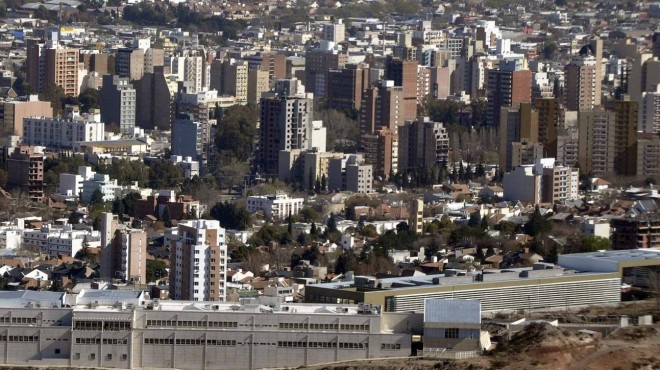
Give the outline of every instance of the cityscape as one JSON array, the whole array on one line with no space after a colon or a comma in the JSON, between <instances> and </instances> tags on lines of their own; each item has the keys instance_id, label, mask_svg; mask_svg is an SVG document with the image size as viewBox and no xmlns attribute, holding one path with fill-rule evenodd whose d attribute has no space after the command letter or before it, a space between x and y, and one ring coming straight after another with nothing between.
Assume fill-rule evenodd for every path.
<instances>
[{"instance_id":1,"label":"cityscape","mask_svg":"<svg viewBox=\"0 0 660 370\"><path fill-rule=\"evenodd\" d=\"M221 369L412 369L475 370L498 369L659 369L660 361L660 3L624 1L378 0L0 0L0 366L14 368Z\"/></svg>"}]
</instances>

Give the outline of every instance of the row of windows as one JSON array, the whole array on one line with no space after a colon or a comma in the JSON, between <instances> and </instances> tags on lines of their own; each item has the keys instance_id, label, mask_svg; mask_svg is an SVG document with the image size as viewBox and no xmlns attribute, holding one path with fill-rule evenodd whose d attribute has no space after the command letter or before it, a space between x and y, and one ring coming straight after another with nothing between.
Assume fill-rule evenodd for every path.
<instances>
[{"instance_id":1,"label":"row of windows","mask_svg":"<svg viewBox=\"0 0 660 370\"><path fill-rule=\"evenodd\" d=\"M90 360L94 360L96 359L96 355L95 353L92 353L88 354L88 359ZM80 353L75 353L73 356L73 360L80 360L81 356ZM126 354L122 354L121 356L121 360L125 362L128 358L128 355ZM111 354L107 354L105 359L107 360L111 360L113 359L113 355Z\"/></svg>"},{"instance_id":2,"label":"row of windows","mask_svg":"<svg viewBox=\"0 0 660 370\"><path fill-rule=\"evenodd\" d=\"M315 342L293 341L278 341L277 346L283 348L328 348L351 349L368 349L368 343L338 342Z\"/></svg>"},{"instance_id":3,"label":"row of windows","mask_svg":"<svg viewBox=\"0 0 660 370\"><path fill-rule=\"evenodd\" d=\"M175 343L178 345L199 345L220 346L236 346L237 343L236 340L223 340L207 339L206 341L203 339L178 339L174 340L173 338L144 338L144 344L159 345L171 345Z\"/></svg>"},{"instance_id":4,"label":"row of windows","mask_svg":"<svg viewBox=\"0 0 660 370\"><path fill-rule=\"evenodd\" d=\"M381 350L399 350L401 349L401 345L397 343L396 344L392 343L384 343L382 344L381 345Z\"/></svg>"},{"instance_id":5,"label":"row of windows","mask_svg":"<svg viewBox=\"0 0 660 370\"><path fill-rule=\"evenodd\" d=\"M37 318L19 317L12 317L11 320L11 323L34 324L38 323L37 322ZM0 317L0 323L8 323L10 322L10 318L7 316L3 316L5 317Z\"/></svg>"},{"instance_id":6,"label":"row of windows","mask_svg":"<svg viewBox=\"0 0 660 370\"><path fill-rule=\"evenodd\" d=\"M103 343L104 345L108 344L112 344L117 345L117 344L124 345L128 344L128 339L117 339L103 338L102 342L100 338L76 338L75 343L78 344L99 344Z\"/></svg>"},{"instance_id":7,"label":"row of windows","mask_svg":"<svg viewBox=\"0 0 660 370\"><path fill-rule=\"evenodd\" d=\"M0 336L0 342L38 342L39 340L39 336L6 336L2 335L4 336Z\"/></svg>"},{"instance_id":8,"label":"row of windows","mask_svg":"<svg viewBox=\"0 0 660 370\"><path fill-rule=\"evenodd\" d=\"M280 329L300 329L323 330L336 330L339 328L339 325L335 323L328 323L324 324L314 323L280 323L279 326ZM369 331L370 326L367 324L363 325L347 324L342 324L340 327L342 331Z\"/></svg>"},{"instance_id":9,"label":"row of windows","mask_svg":"<svg viewBox=\"0 0 660 370\"><path fill-rule=\"evenodd\" d=\"M131 330L132 326L131 321L109 321L105 322L101 321L88 321L85 320L81 321L75 321L74 324L73 330L91 330L118 331L124 331Z\"/></svg>"},{"instance_id":10,"label":"row of windows","mask_svg":"<svg viewBox=\"0 0 660 370\"><path fill-rule=\"evenodd\" d=\"M187 321L165 320L147 320L147 327L199 327L222 328L236 328L239 324L236 322L212 321Z\"/></svg>"}]
</instances>

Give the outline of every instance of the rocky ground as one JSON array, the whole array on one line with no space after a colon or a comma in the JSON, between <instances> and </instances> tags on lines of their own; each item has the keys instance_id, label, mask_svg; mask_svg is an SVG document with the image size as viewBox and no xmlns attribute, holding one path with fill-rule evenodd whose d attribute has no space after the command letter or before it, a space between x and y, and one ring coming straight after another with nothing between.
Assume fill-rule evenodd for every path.
<instances>
[{"instance_id":1,"label":"rocky ground","mask_svg":"<svg viewBox=\"0 0 660 370\"><path fill-rule=\"evenodd\" d=\"M489 355L478 358L454 361L450 360L402 359L372 361L358 361L327 366L318 366L307 368L315 370L420 370L424 369L453 370L489 370L494 369L521 370L533 369L548 370L643 370L660 369L660 326L631 327L619 329L604 339L576 331L551 326L547 324L533 324L513 336L510 340L502 342Z\"/></svg>"}]
</instances>

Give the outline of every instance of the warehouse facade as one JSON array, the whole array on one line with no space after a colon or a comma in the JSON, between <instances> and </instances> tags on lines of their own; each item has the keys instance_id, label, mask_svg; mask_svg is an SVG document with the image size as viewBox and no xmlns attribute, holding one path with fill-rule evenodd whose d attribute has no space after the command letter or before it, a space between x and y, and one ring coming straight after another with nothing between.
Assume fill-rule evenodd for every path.
<instances>
[{"instance_id":1,"label":"warehouse facade","mask_svg":"<svg viewBox=\"0 0 660 370\"><path fill-rule=\"evenodd\" d=\"M411 354L410 314L382 314L379 307L367 305L351 305L333 306L300 304L272 307L255 304L242 305L225 303L180 301L155 302L145 301L143 305L120 303L110 306L91 304L77 305L72 308L37 307L31 303L22 308L14 305L0 309L0 363L4 365L133 368L224 369L248 369L278 367L296 367L342 360L407 356ZM9 300L0 295L0 306Z\"/></svg>"}]
</instances>

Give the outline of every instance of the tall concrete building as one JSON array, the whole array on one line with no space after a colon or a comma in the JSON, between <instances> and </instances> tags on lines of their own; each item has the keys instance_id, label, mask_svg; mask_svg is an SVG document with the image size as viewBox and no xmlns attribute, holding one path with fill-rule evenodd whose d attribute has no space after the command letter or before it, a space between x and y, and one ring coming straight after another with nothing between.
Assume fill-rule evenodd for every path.
<instances>
[{"instance_id":1,"label":"tall concrete building","mask_svg":"<svg viewBox=\"0 0 660 370\"><path fill-rule=\"evenodd\" d=\"M531 102L531 87L532 75L530 70L524 69L520 60L507 60L505 59L500 62L498 69L488 70L487 77L487 107L486 118L488 126L499 127L500 123L500 109L503 107L515 107L520 103Z\"/></svg>"},{"instance_id":2,"label":"tall concrete building","mask_svg":"<svg viewBox=\"0 0 660 370\"><path fill-rule=\"evenodd\" d=\"M573 200L578 199L579 195L578 191L579 185L579 169L557 164L555 158L544 158L537 161L535 165L535 172L541 175L541 202L549 203L553 203L566 200Z\"/></svg>"},{"instance_id":3,"label":"tall concrete building","mask_svg":"<svg viewBox=\"0 0 660 370\"><path fill-rule=\"evenodd\" d=\"M409 229L418 235L423 233L423 217L424 203L422 199L416 199L411 202L410 206L410 210Z\"/></svg>"},{"instance_id":4,"label":"tall concrete building","mask_svg":"<svg viewBox=\"0 0 660 370\"><path fill-rule=\"evenodd\" d=\"M652 53L641 52L637 52L632 54L629 61L630 71L627 81L627 92L633 101L641 101L644 93L647 92L657 92L657 85L660 84L660 61L657 56L655 58Z\"/></svg>"},{"instance_id":5,"label":"tall concrete building","mask_svg":"<svg viewBox=\"0 0 660 370\"><path fill-rule=\"evenodd\" d=\"M104 213L101 217L101 229L108 233L110 236L102 247L101 254L101 259L103 262L101 266L101 278L119 279L137 284L147 284L147 251L148 241L146 231L139 229L133 229L123 224L120 224L114 215L110 213Z\"/></svg>"},{"instance_id":6,"label":"tall concrete building","mask_svg":"<svg viewBox=\"0 0 660 370\"><path fill-rule=\"evenodd\" d=\"M145 58L145 50L138 48L118 48L115 57L115 74L121 77L127 78L131 81L134 80L141 79L144 74Z\"/></svg>"},{"instance_id":7,"label":"tall concrete building","mask_svg":"<svg viewBox=\"0 0 660 370\"><path fill-rule=\"evenodd\" d=\"M21 146L15 148L7 160L7 187L10 189L19 188L32 202L41 202L45 201L44 192L44 154L34 147L28 146Z\"/></svg>"},{"instance_id":8,"label":"tall concrete building","mask_svg":"<svg viewBox=\"0 0 660 370\"><path fill-rule=\"evenodd\" d=\"M80 82L78 77L79 71L79 49L71 48L65 48L59 45L58 35L58 31L48 31L46 34L46 40L28 40L27 52L28 80L31 86L37 91L42 91L46 86L51 85L60 86L64 91L65 95L72 96L78 96Z\"/></svg>"},{"instance_id":9,"label":"tall concrete building","mask_svg":"<svg viewBox=\"0 0 660 370\"><path fill-rule=\"evenodd\" d=\"M385 79L394 82L394 86L401 86L403 94L403 109L412 117L416 118L417 113L418 83L418 62L415 60L405 60L388 57L385 63Z\"/></svg>"},{"instance_id":10,"label":"tall concrete building","mask_svg":"<svg viewBox=\"0 0 660 370\"><path fill-rule=\"evenodd\" d=\"M534 148L537 148L539 127L539 112L533 109L531 103L521 103L518 108L501 108L500 115L500 140L499 163L501 171L508 171L517 165L528 164L533 164L537 154ZM532 150L534 154L531 158L523 153L528 151L528 149ZM531 159L531 163L528 163L526 159Z\"/></svg>"},{"instance_id":11,"label":"tall concrete building","mask_svg":"<svg viewBox=\"0 0 660 370\"><path fill-rule=\"evenodd\" d=\"M129 78L110 75L105 75L103 78L103 85L100 91L100 100L101 120L107 125L116 125L120 128L120 132L124 134L128 134L132 133L136 125L136 110L137 106L136 95L136 91L130 82Z\"/></svg>"},{"instance_id":12,"label":"tall concrete building","mask_svg":"<svg viewBox=\"0 0 660 370\"><path fill-rule=\"evenodd\" d=\"M190 157L198 161L202 159L204 154L204 139L206 127L203 123L189 118L181 118L174 121L172 128L171 147L171 154L184 157Z\"/></svg>"},{"instance_id":13,"label":"tall concrete building","mask_svg":"<svg viewBox=\"0 0 660 370\"><path fill-rule=\"evenodd\" d=\"M176 234L168 238L166 242L170 250L170 298L177 300L210 301L224 301L226 297L226 285L227 247L225 241L225 231L216 220L189 220L180 222L177 226Z\"/></svg>"},{"instance_id":14,"label":"tall concrete building","mask_svg":"<svg viewBox=\"0 0 660 370\"><path fill-rule=\"evenodd\" d=\"M141 79L133 81L136 92L136 125L142 128L151 130L155 128L162 130L169 130L174 116L174 108L173 93L169 87L163 71L163 67L156 67L153 73L146 72Z\"/></svg>"},{"instance_id":15,"label":"tall concrete building","mask_svg":"<svg viewBox=\"0 0 660 370\"><path fill-rule=\"evenodd\" d=\"M562 108L558 99L552 98L541 98L535 100L534 107L538 114L538 142L544 145L544 157L551 158L557 158L557 140Z\"/></svg>"},{"instance_id":16,"label":"tall concrete building","mask_svg":"<svg viewBox=\"0 0 660 370\"><path fill-rule=\"evenodd\" d=\"M636 176L648 178L649 177L654 178L656 182L660 182L660 137L657 135L646 133L638 133L636 145L637 145Z\"/></svg>"},{"instance_id":17,"label":"tall concrete building","mask_svg":"<svg viewBox=\"0 0 660 370\"><path fill-rule=\"evenodd\" d=\"M269 75L268 71L258 70L260 69L248 70L247 100L247 102L251 104L257 104L259 103L263 93L269 92Z\"/></svg>"},{"instance_id":18,"label":"tall concrete building","mask_svg":"<svg viewBox=\"0 0 660 370\"><path fill-rule=\"evenodd\" d=\"M333 109L350 111L351 110L360 111L364 92L370 87L370 73L369 64L347 64L343 69L332 69L328 71L328 83L332 88L328 89L327 98L327 103L328 107Z\"/></svg>"},{"instance_id":19,"label":"tall concrete building","mask_svg":"<svg viewBox=\"0 0 660 370\"><path fill-rule=\"evenodd\" d=\"M345 41L345 31L346 29L342 19L338 19L337 21L332 23L323 25L323 39L337 44L341 43Z\"/></svg>"},{"instance_id":20,"label":"tall concrete building","mask_svg":"<svg viewBox=\"0 0 660 370\"><path fill-rule=\"evenodd\" d=\"M29 95L26 101L20 100L0 102L0 125L2 134L7 135L14 135L23 136L23 120L27 117L41 117L52 118L53 114L53 110L50 102L39 101L37 95Z\"/></svg>"},{"instance_id":21,"label":"tall concrete building","mask_svg":"<svg viewBox=\"0 0 660 370\"><path fill-rule=\"evenodd\" d=\"M580 169L586 173L592 173L596 176L602 176L614 173L614 163L615 151L614 147L615 137L615 127L616 113L601 108L597 108L589 111L581 111L578 115L579 138L578 151L578 161Z\"/></svg>"},{"instance_id":22,"label":"tall concrete building","mask_svg":"<svg viewBox=\"0 0 660 370\"><path fill-rule=\"evenodd\" d=\"M398 173L399 155L398 150L399 137L396 132L387 128L383 128L373 132L372 134L367 134L362 137L363 150L365 154L365 163L373 166L374 175L383 179L388 179L394 174Z\"/></svg>"},{"instance_id":23,"label":"tall concrete building","mask_svg":"<svg viewBox=\"0 0 660 370\"><path fill-rule=\"evenodd\" d=\"M232 63L229 61L225 61L224 66L222 93L235 96L237 104L247 104L248 96L248 64L244 61L235 61Z\"/></svg>"},{"instance_id":24,"label":"tall concrete building","mask_svg":"<svg viewBox=\"0 0 660 370\"><path fill-rule=\"evenodd\" d=\"M317 49L308 50L305 54L305 81L306 91L313 93L316 98L323 98L327 95L328 87L328 71L332 69L343 69L348 59L348 55L337 48L333 42L322 41Z\"/></svg>"},{"instance_id":25,"label":"tall concrete building","mask_svg":"<svg viewBox=\"0 0 660 370\"><path fill-rule=\"evenodd\" d=\"M613 106L615 114L614 139L614 167L615 173L626 176L635 176L637 168L636 159L637 161L637 132L636 128L638 120L638 107L639 103L635 101L624 100L622 101L614 101Z\"/></svg>"},{"instance_id":26,"label":"tall concrete building","mask_svg":"<svg viewBox=\"0 0 660 370\"><path fill-rule=\"evenodd\" d=\"M644 92L641 94L638 119L637 130L641 132L660 134L660 84L657 84L654 92Z\"/></svg>"},{"instance_id":27,"label":"tall concrete building","mask_svg":"<svg viewBox=\"0 0 660 370\"><path fill-rule=\"evenodd\" d=\"M172 57L170 61L172 75L173 74L177 75L178 81L186 81L191 82L188 92L193 93L202 92L205 85L205 60L203 55L193 50L187 50L179 55Z\"/></svg>"},{"instance_id":28,"label":"tall concrete building","mask_svg":"<svg viewBox=\"0 0 660 370\"><path fill-rule=\"evenodd\" d=\"M425 170L435 166L440 166L448 163L449 141L448 132L442 123L430 121L427 116L423 120L407 121L404 125L400 126L398 131L399 139L399 158L398 170L401 172L419 169Z\"/></svg>"},{"instance_id":29,"label":"tall concrete building","mask_svg":"<svg viewBox=\"0 0 660 370\"><path fill-rule=\"evenodd\" d=\"M598 81L600 74L597 69L599 65L595 56L590 47L585 46L579 52L564 69L565 73L564 96L566 108L571 111L583 111L592 109L600 104L601 89L599 89L601 85Z\"/></svg>"},{"instance_id":30,"label":"tall concrete building","mask_svg":"<svg viewBox=\"0 0 660 370\"><path fill-rule=\"evenodd\" d=\"M313 95L304 93L303 87L297 79L277 81L274 93L261 99L261 114L259 138L258 162L262 174L273 175L278 174L279 151L283 150L302 149L310 149L312 131Z\"/></svg>"},{"instance_id":31,"label":"tall concrete building","mask_svg":"<svg viewBox=\"0 0 660 370\"><path fill-rule=\"evenodd\" d=\"M379 86L368 88L364 94L360 114L360 131L361 137L365 135L370 134L379 129L385 127L395 132L397 131L398 127L408 120L416 120L416 109L412 112L405 107L403 88L399 86L394 86L394 81L380 81Z\"/></svg>"},{"instance_id":32,"label":"tall concrete building","mask_svg":"<svg viewBox=\"0 0 660 370\"><path fill-rule=\"evenodd\" d=\"M329 190L343 190L365 194L373 192L373 170L371 165L365 164L362 156L354 154L346 155L342 158L334 158L329 160Z\"/></svg>"}]
</instances>

